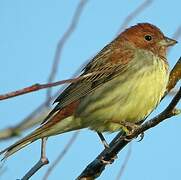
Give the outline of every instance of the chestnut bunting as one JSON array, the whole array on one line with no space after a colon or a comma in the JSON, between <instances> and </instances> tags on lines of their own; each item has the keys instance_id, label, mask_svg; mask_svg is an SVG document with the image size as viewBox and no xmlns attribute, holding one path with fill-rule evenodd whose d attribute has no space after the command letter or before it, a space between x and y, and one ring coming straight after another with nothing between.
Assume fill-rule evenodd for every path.
<instances>
[{"instance_id":1,"label":"chestnut bunting","mask_svg":"<svg viewBox=\"0 0 181 180\"><path fill-rule=\"evenodd\" d=\"M154 109L157 106L165 92L168 80L169 73L166 55L168 47L174 45L176 41L165 36L160 29L153 25L148 23L140 23L127 29L119 35L110 43L103 48L84 68L79 81L70 84L59 96L55 101L57 104L44 121L41 126L30 134L4 150L0 153L5 153L4 157L6 158L27 145L41 138L59 134L74 130L85 128L88 128L97 132L112 132L119 131L125 128L124 123L125 122L136 124L145 119Z\"/></svg>"}]
</instances>

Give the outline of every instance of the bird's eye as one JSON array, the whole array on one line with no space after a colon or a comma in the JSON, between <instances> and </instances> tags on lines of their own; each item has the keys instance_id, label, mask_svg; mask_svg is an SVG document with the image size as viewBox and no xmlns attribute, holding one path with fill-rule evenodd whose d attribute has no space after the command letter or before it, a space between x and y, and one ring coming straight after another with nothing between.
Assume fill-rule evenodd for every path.
<instances>
[{"instance_id":1,"label":"bird's eye","mask_svg":"<svg viewBox=\"0 0 181 180\"><path fill-rule=\"evenodd\" d=\"M146 41L151 41L152 40L152 36L150 35L145 35L145 37L144 37Z\"/></svg>"}]
</instances>

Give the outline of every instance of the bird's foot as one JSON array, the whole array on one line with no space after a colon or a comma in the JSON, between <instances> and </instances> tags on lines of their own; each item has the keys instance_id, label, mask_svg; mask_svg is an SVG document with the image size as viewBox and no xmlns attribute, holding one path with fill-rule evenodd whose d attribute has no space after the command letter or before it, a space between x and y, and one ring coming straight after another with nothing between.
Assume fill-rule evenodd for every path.
<instances>
[{"instance_id":1,"label":"bird's foot","mask_svg":"<svg viewBox=\"0 0 181 180\"><path fill-rule=\"evenodd\" d=\"M97 133L102 143L105 148L105 149L109 149L110 147L103 135L102 133L98 132Z\"/></svg>"},{"instance_id":2,"label":"bird's foot","mask_svg":"<svg viewBox=\"0 0 181 180\"><path fill-rule=\"evenodd\" d=\"M139 137L141 138L137 141L140 142L143 140L144 136L144 132L142 132Z\"/></svg>"},{"instance_id":3,"label":"bird's foot","mask_svg":"<svg viewBox=\"0 0 181 180\"><path fill-rule=\"evenodd\" d=\"M135 130L139 128L139 125L131 122L120 122L120 123L122 126L123 131L125 132L127 136L128 136L132 135Z\"/></svg>"},{"instance_id":4,"label":"bird's foot","mask_svg":"<svg viewBox=\"0 0 181 180\"><path fill-rule=\"evenodd\" d=\"M115 160L118 158L116 154L115 156L110 159L111 160L106 160L102 157L101 156L100 161L104 164L109 165L107 164L112 164L114 161Z\"/></svg>"},{"instance_id":5,"label":"bird's foot","mask_svg":"<svg viewBox=\"0 0 181 180\"><path fill-rule=\"evenodd\" d=\"M127 134L121 137L121 139L124 139L126 141L131 141L136 138L138 137L131 138L129 137L133 137L132 136L136 130L140 128L140 125L130 122L121 122L122 128L122 130ZM141 133L140 138L138 142L141 142L139 141L143 140L144 136L144 133Z\"/></svg>"}]
</instances>

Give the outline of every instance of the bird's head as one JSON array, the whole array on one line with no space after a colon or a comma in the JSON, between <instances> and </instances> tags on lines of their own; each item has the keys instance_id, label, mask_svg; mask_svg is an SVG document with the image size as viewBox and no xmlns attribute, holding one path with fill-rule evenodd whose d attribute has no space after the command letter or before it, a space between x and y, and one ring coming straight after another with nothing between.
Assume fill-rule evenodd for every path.
<instances>
[{"instance_id":1,"label":"bird's head","mask_svg":"<svg viewBox=\"0 0 181 180\"><path fill-rule=\"evenodd\" d=\"M160 29L153 25L148 23L140 23L127 29L123 32L120 34L120 38L123 40L129 41L132 44L137 48L148 50L160 56L164 57L166 56L166 52L168 47L173 45L177 43L177 41L172 39L165 36Z\"/></svg>"}]
</instances>

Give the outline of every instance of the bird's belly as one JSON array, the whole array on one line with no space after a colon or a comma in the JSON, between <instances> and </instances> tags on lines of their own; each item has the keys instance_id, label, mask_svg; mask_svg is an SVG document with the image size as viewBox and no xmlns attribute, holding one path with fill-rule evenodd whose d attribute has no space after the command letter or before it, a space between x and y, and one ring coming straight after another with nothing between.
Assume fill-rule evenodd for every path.
<instances>
[{"instance_id":1,"label":"bird's belly","mask_svg":"<svg viewBox=\"0 0 181 180\"><path fill-rule=\"evenodd\" d=\"M122 76L118 77L113 80L106 83L100 87L94 92L82 100L75 115L80 117L84 126L99 131L118 131L121 127L119 124L120 121L127 121L135 123L142 120L156 107L164 93L166 88L167 80L168 79L166 73L163 71L158 70L154 72L141 72L131 77L127 76ZM128 77L126 81L124 77Z\"/></svg>"}]
</instances>

